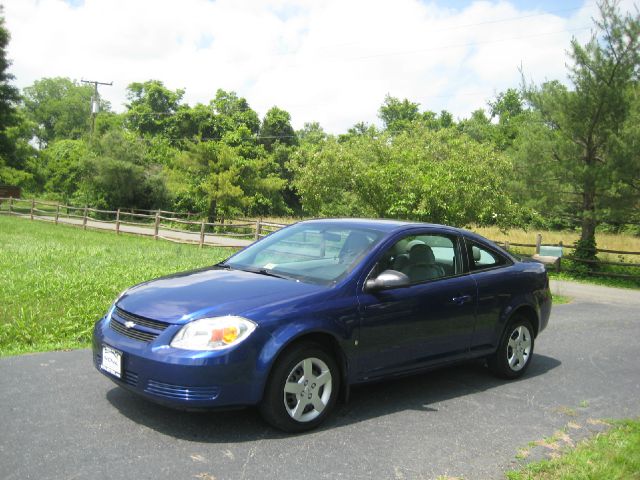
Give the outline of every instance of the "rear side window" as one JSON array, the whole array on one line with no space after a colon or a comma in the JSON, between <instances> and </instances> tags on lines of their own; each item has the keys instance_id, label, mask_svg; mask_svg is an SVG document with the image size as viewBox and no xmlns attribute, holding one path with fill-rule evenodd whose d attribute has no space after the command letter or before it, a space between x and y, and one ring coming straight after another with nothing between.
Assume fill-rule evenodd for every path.
<instances>
[{"instance_id":1,"label":"rear side window","mask_svg":"<svg viewBox=\"0 0 640 480\"><path fill-rule=\"evenodd\" d=\"M509 264L508 260L503 256L498 253L493 251L482 245L466 238L465 240L469 262L470 271L475 271L487 269Z\"/></svg>"}]
</instances>

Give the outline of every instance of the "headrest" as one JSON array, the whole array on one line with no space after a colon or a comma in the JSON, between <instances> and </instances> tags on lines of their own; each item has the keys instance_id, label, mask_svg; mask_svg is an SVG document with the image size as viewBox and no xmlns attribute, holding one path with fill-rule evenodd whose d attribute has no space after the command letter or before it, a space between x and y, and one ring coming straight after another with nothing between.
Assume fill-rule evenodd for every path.
<instances>
[{"instance_id":1,"label":"headrest","mask_svg":"<svg viewBox=\"0 0 640 480\"><path fill-rule=\"evenodd\" d=\"M435 263L435 257L432 250L429 246L422 242L418 241L413 241L409 251L409 259L412 264L418 264L422 263L429 264ZM418 242L420 243L413 243Z\"/></svg>"},{"instance_id":2,"label":"headrest","mask_svg":"<svg viewBox=\"0 0 640 480\"><path fill-rule=\"evenodd\" d=\"M363 233L357 232L351 232L347 238L343 246L342 251L345 252L361 253L368 248L371 242Z\"/></svg>"}]
</instances>

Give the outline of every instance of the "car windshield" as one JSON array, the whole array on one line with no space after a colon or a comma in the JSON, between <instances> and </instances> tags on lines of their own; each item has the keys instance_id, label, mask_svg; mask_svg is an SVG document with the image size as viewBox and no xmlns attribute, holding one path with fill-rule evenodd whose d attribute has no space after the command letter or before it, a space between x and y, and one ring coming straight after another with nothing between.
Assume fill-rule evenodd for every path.
<instances>
[{"instance_id":1,"label":"car windshield","mask_svg":"<svg viewBox=\"0 0 640 480\"><path fill-rule=\"evenodd\" d=\"M304 282L328 285L336 283L351 271L381 238L381 233L373 230L321 224L299 224L273 233L262 241L248 247L220 265L235 269L296 280Z\"/></svg>"}]
</instances>

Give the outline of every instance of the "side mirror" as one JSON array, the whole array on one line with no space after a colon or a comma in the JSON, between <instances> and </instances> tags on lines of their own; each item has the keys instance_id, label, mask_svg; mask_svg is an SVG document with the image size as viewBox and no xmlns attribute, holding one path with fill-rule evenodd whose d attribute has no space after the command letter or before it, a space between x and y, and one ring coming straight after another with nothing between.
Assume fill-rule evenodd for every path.
<instances>
[{"instance_id":1,"label":"side mirror","mask_svg":"<svg viewBox=\"0 0 640 480\"><path fill-rule=\"evenodd\" d=\"M410 280L408 276L401 272L393 270L385 270L374 279L367 280L365 287L366 291L374 291L406 287L410 286Z\"/></svg>"}]
</instances>

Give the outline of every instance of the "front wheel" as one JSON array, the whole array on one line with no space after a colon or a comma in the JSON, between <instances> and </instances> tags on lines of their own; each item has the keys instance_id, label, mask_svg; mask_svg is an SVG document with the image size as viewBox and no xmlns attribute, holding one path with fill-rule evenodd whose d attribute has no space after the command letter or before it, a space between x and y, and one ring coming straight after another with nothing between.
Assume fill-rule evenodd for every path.
<instances>
[{"instance_id":1,"label":"front wheel","mask_svg":"<svg viewBox=\"0 0 640 480\"><path fill-rule=\"evenodd\" d=\"M278 429L292 433L305 431L317 427L329 414L335 405L340 383L339 369L333 357L318 345L311 343L302 343L293 347L277 360L265 390L265 395L259 408L264 419Z\"/></svg>"},{"instance_id":2,"label":"front wheel","mask_svg":"<svg viewBox=\"0 0 640 480\"><path fill-rule=\"evenodd\" d=\"M511 379L517 378L523 375L530 364L533 353L534 345L533 329L530 321L522 317L516 317L509 324L506 330L496 353L488 358L488 366L493 373L501 377Z\"/></svg>"}]
</instances>

